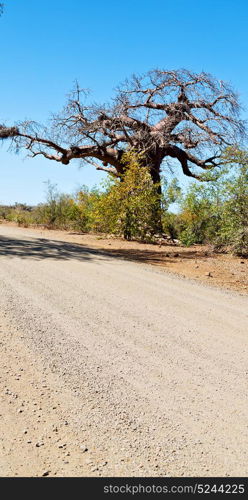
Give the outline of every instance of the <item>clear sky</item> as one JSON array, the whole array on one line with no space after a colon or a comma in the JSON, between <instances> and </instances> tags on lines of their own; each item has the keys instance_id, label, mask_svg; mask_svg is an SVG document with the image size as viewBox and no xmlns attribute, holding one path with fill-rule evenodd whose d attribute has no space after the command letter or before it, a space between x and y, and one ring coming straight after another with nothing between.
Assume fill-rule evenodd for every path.
<instances>
[{"instance_id":1,"label":"clear sky","mask_svg":"<svg viewBox=\"0 0 248 500\"><path fill-rule=\"evenodd\" d=\"M5 0L5 11L0 20L0 58L1 62L0 99L0 122L10 124L23 119L46 120L51 112L55 112L62 108L67 94L76 78L82 87L92 89L92 99L100 101L109 100L116 85L134 73L142 73L154 68L175 69L184 67L197 72L204 71L209 72L223 80L231 81L240 94L242 103L248 109L248 34L248 0L126 0L122 2L117 0ZM84 183L91 186L99 182L102 175L90 167L79 169L75 160L68 167L40 158L24 160L24 154L15 155L7 152L6 144L0 147L0 168L1 172L0 203L26 202L33 204L44 200L44 181L49 179L58 185L60 191L71 192Z\"/></svg>"}]
</instances>

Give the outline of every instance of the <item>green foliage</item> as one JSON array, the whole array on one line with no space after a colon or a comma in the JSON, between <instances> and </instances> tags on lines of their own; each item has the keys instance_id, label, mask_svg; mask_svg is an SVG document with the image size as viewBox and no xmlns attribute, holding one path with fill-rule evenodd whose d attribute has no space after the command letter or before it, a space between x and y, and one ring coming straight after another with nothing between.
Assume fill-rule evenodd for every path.
<instances>
[{"instance_id":1,"label":"green foliage","mask_svg":"<svg viewBox=\"0 0 248 500\"><path fill-rule=\"evenodd\" d=\"M229 245L235 254L243 256L248 255L248 153L241 151L229 150L226 154L226 161L231 161L232 169L232 173L225 178L222 186L223 198L223 203L221 213L221 220L219 234L219 244Z\"/></svg>"},{"instance_id":2,"label":"green foliage","mask_svg":"<svg viewBox=\"0 0 248 500\"><path fill-rule=\"evenodd\" d=\"M66 229L70 227L70 222L72 218L74 201L70 195L57 193L57 186L53 184L49 181L46 182L47 187L46 192L46 203L38 206L34 215L38 223L42 223L49 227L54 228L58 227L59 228Z\"/></svg>"},{"instance_id":3,"label":"green foliage","mask_svg":"<svg viewBox=\"0 0 248 500\"><path fill-rule=\"evenodd\" d=\"M212 243L220 248L228 248L238 255L248 255L248 157L247 153L239 150L228 149L223 157L223 166L216 177L212 178L208 183L200 184L196 183L192 184L185 194L178 199L180 207L179 213L173 221L174 229L183 244L189 246L195 243Z\"/></svg>"},{"instance_id":4,"label":"green foliage","mask_svg":"<svg viewBox=\"0 0 248 500\"><path fill-rule=\"evenodd\" d=\"M73 221L74 228L80 231L84 232L88 232L93 230L97 232L102 230L98 227L97 214L97 206L102 195L95 187L90 191L87 186L83 186L76 195L74 206Z\"/></svg>"},{"instance_id":5,"label":"green foliage","mask_svg":"<svg viewBox=\"0 0 248 500\"><path fill-rule=\"evenodd\" d=\"M49 228L71 229L82 232L108 233L123 236L127 239L137 239L148 242L156 241L158 221L162 221L163 232L172 239L179 239L184 245L189 246L193 244L210 243L221 249L227 249L240 256L248 256L248 153L230 147L223 156L223 164L219 172L206 183L193 182L184 194L175 178L168 184L163 181L163 195L159 194L158 186L153 183L148 169L142 166L142 157L128 151L123 157L124 173L121 179L109 177L99 190L95 189L89 190L85 185L74 195L62 194L57 191L57 187L47 181L46 202L35 207L30 207L24 204L17 204L13 206L0 206L0 219L14 222L25 227L31 224L41 224ZM179 208L178 214L169 211L170 205L176 202Z\"/></svg>"},{"instance_id":6,"label":"green foliage","mask_svg":"<svg viewBox=\"0 0 248 500\"><path fill-rule=\"evenodd\" d=\"M206 185L200 184L192 184L184 196L181 200L180 205L181 210L178 219L179 232L181 242L187 246L189 246L195 243L206 243L211 242L219 227L220 219L221 196L218 184L211 183Z\"/></svg>"},{"instance_id":7,"label":"green foliage","mask_svg":"<svg viewBox=\"0 0 248 500\"><path fill-rule=\"evenodd\" d=\"M141 166L141 157L130 152L126 152L123 157L123 164L127 167L121 179L109 179L105 185L103 194L99 196L93 209L94 215L94 222L93 227L95 231L109 232L114 234L123 236L127 239L137 238L145 241L152 240L154 234L157 228L157 218L161 217L161 196L158 192L158 188L153 182L150 174L148 168Z\"/></svg>"},{"instance_id":8,"label":"green foliage","mask_svg":"<svg viewBox=\"0 0 248 500\"><path fill-rule=\"evenodd\" d=\"M10 210L8 214L6 215L5 219L10 222L16 222L19 226L28 227L32 222L32 216L29 211L17 208L15 208Z\"/></svg>"},{"instance_id":9,"label":"green foliage","mask_svg":"<svg viewBox=\"0 0 248 500\"><path fill-rule=\"evenodd\" d=\"M89 217L90 219L90 205L89 201L92 195L86 187L82 187L80 191L73 196L71 195L58 193L56 185L51 184L48 180L47 184L46 199L46 203L38 205L35 210L33 215L34 223L43 224L49 228L69 229L73 229L81 231L86 231L90 230Z\"/></svg>"},{"instance_id":10,"label":"green foliage","mask_svg":"<svg viewBox=\"0 0 248 500\"><path fill-rule=\"evenodd\" d=\"M173 203L177 202L181 199L182 193L181 187L180 187L177 179L173 178L171 182L168 184L166 180L164 178L163 184L164 182L164 200L166 204L167 209L169 205Z\"/></svg>"},{"instance_id":11,"label":"green foliage","mask_svg":"<svg viewBox=\"0 0 248 500\"><path fill-rule=\"evenodd\" d=\"M167 235L169 238L173 240L178 239L180 230L179 229L178 219L178 215L167 210L163 211L162 219L162 223L163 233Z\"/></svg>"}]
</instances>

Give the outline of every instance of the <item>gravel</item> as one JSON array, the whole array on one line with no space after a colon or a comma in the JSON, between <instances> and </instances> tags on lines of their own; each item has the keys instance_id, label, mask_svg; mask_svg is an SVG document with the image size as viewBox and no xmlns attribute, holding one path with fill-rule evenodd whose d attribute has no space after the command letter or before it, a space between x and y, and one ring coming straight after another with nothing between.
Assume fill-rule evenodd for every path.
<instances>
[{"instance_id":1,"label":"gravel","mask_svg":"<svg viewBox=\"0 0 248 500\"><path fill-rule=\"evenodd\" d=\"M32 350L33 360L28 367L20 360L24 370L16 383L24 387L26 370L29 374L29 388L33 379L37 398L37 391L47 386L42 402L40 418L46 420L46 427L59 433L63 432L62 443L77 447L82 457L90 455L80 450L80 442L86 442L91 456L78 468L80 457L67 464L69 475L98 475L103 464L105 476L183 476L246 476L248 472L247 405L247 329L248 323L247 298L190 282L156 270L149 266L127 262L66 243L35 237L26 229L22 234L14 228L0 228L6 251L0 260L0 306L2 319L11 326L24 347ZM39 452L44 454L44 470L51 475L59 475L62 450L57 447L52 457L44 445ZM39 384L34 378L39 362L44 368ZM37 419L31 410L25 411L22 418ZM12 366L13 372L19 374L20 368ZM54 470L50 472L49 461L54 464ZM19 474L25 474L25 463ZM23 419L20 425L29 427ZM51 389L52 401L48 396Z\"/></svg>"}]
</instances>

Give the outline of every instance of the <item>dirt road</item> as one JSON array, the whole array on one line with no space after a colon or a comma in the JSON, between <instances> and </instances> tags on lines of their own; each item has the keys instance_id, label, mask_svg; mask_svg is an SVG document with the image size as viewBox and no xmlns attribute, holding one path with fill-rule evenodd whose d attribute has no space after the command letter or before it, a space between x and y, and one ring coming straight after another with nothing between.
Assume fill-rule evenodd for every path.
<instances>
[{"instance_id":1,"label":"dirt road","mask_svg":"<svg viewBox=\"0 0 248 500\"><path fill-rule=\"evenodd\" d=\"M105 253L71 244L50 240L29 230L0 226L0 323L1 341L0 476L54 476L161 476L248 476L247 378L248 318L247 297L215 289L167 274L150 266L140 265L111 257Z\"/></svg>"}]
</instances>

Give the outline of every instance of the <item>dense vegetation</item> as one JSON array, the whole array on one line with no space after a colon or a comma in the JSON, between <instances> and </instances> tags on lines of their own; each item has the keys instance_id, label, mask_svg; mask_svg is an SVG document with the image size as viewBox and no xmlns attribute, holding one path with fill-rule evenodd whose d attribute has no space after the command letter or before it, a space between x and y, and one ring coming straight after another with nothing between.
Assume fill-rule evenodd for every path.
<instances>
[{"instance_id":1,"label":"dense vegetation","mask_svg":"<svg viewBox=\"0 0 248 500\"><path fill-rule=\"evenodd\" d=\"M108 233L147 242L155 242L162 238L178 239L184 245L208 243L219 249L228 249L240 255L248 254L247 246L248 216L247 182L248 154L230 145L243 144L246 137L246 125L240 115L241 108L237 94L230 85L204 72L197 74L184 69L176 70L155 69L143 75L135 75L118 87L109 103L99 104L89 102L87 93L76 84L63 110L53 115L48 125L42 125L28 119L13 126L0 125L0 140L9 140L15 151L26 150L32 158L41 155L47 159L67 165L74 160L89 164L100 170L108 173L108 179L100 189L89 190L84 186L74 195L58 193L56 187L48 182L46 203L33 207L17 205L13 207L2 207L0 215L21 225L40 224L52 228L71 229L83 232ZM186 190L179 186L177 180L162 179L165 168L172 164L181 169L186 179L190 179L190 187Z\"/></svg>"},{"instance_id":2,"label":"dense vegetation","mask_svg":"<svg viewBox=\"0 0 248 500\"><path fill-rule=\"evenodd\" d=\"M30 225L44 225L49 228L69 229L84 232L109 233L131 239L136 239L148 242L155 242L162 236L157 234L155 221L159 210L162 221L163 236L178 240L183 244L188 246L197 243L211 243L218 249L227 249L238 255L248 256L248 156L246 152L229 149L223 157L222 166L213 174L209 175L207 182L194 181L184 192L175 179L168 183L164 181L162 195L160 195L147 167L140 167L140 156L127 153L124 159L130 165L120 180L110 176L100 189L89 190L85 185L74 195L59 193L54 185L48 182L46 202L34 207L17 204L11 207L0 206L0 218L9 221L14 221L26 227ZM176 214L169 209L174 201L178 204Z\"/></svg>"}]
</instances>

